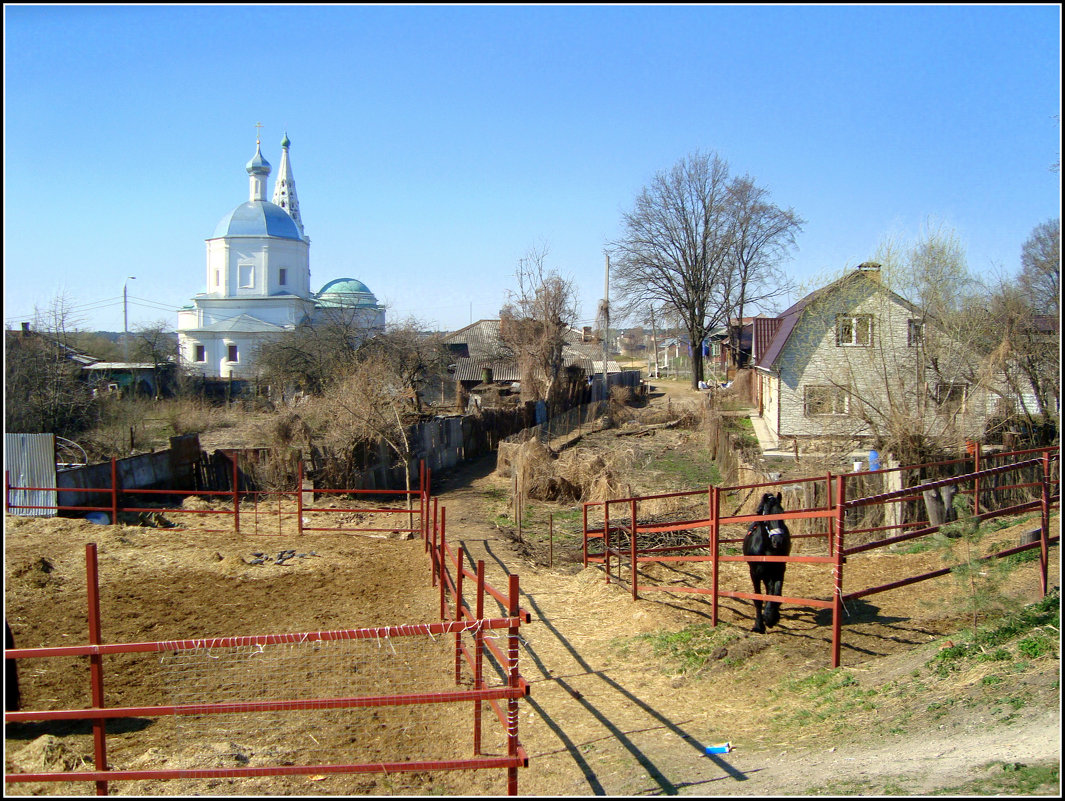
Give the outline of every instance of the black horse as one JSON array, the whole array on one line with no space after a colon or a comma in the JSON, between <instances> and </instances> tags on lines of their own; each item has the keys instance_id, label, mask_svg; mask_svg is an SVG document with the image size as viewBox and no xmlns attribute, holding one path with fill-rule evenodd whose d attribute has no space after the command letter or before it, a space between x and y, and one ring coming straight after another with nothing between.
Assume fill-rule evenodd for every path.
<instances>
[{"instance_id":1,"label":"black horse","mask_svg":"<svg viewBox=\"0 0 1065 801\"><path fill-rule=\"evenodd\" d=\"M751 524L743 542L742 551L745 556L789 556L791 547L790 534L784 520L756 521ZM781 595L786 566L786 562L748 562L754 593L760 594L764 582L766 595ZM754 600L756 616L753 632L764 633L767 626L772 627L779 621L780 601L765 601L765 613L763 618L763 600ZM781 492L775 495L765 493L756 511L758 515L780 514L784 512Z\"/></svg>"}]
</instances>

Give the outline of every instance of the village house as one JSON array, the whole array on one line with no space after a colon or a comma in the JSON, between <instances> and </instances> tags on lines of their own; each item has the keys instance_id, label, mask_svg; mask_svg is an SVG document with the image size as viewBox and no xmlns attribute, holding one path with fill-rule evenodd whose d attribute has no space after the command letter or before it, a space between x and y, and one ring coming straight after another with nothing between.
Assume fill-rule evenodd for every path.
<instances>
[{"instance_id":1,"label":"village house","mask_svg":"<svg viewBox=\"0 0 1065 801\"><path fill-rule=\"evenodd\" d=\"M964 382L964 369L975 357L966 346L935 326L917 307L882 284L879 264L865 263L831 284L807 295L776 318L755 319L751 328L752 362L758 376L755 387L758 416L777 446L808 446L826 438L866 445L908 426L911 433L958 445L982 435L995 400L989 389Z\"/></svg>"},{"instance_id":2,"label":"village house","mask_svg":"<svg viewBox=\"0 0 1065 801\"><path fill-rule=\"evenodd\" d=\"M515 356L502 338L500 319L482 319L444 337L443 344L450 356L448 369L454 379L460 407L494 405L509 397L515 403L520 395L521 372ZM565 368L579 371L583 381L603 371L602 344L592 338L587 328L582 331L570 328L563 351ZM621 373L621 368L615 360L607 359L607 369L610 374Z\"/></svg>"}]
</instances>

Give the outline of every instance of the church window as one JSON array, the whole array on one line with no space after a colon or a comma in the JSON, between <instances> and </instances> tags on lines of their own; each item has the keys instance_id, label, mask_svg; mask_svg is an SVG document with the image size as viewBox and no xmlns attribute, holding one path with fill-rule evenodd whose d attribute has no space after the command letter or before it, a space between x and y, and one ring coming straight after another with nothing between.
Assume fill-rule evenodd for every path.
<instances>
[{"instance_id":1,"label":"church window","mask_svg":"<svg viewBox=\"0 0 1065 801\"><path fill-rule=\"evenodd\" d=\"M287 282L287 268L279 268L279 285L285 286Z\"/></svg>"},{"instance_id":2,"label":"church window","mask_svg":"<svg viewBox=\"0 0 1065 801\"><path fill-rule=\"evenodd\" d=\"M254 264L242 264L238 266L239 274L239 286L242 288L254 288Z\"/></svg>"},{"instance_id":3,"label":"church window","mask_svg":"<svg viewBox=\"0 0 1065 801\"><path fill-rule=\"evenodd\" d=\"M215 277L214 283L216 288L221 286L221 271L216 269L214 275L214 279Z\"/></svg>"},{"instance_id":4,"label":"church window","mask_svg":"<svg viewBox=\"0 0 1065 801\"><path fill-rule=\"evenodd\" d=\"M227 360L230 362L238 362L238 346L234 344L227 345Z\"/></svg>"},{"instance_id":5,"label":"church window","mask_svg":"<svg viewBox=\"0 0 1065 801\"><path fill-rule=\"evenodd\" d=\"M194 362L206 362L205 346L198 344L194 346Z\"/></svg>"}]
</instances>

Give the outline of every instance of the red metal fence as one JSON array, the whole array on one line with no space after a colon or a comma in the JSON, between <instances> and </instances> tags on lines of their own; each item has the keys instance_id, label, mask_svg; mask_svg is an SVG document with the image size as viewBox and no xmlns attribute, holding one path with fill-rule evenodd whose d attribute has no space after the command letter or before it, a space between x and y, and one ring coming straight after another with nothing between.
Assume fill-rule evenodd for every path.
<instances>
[{"instance_id":1,"label":"red metal fence","mask_svg":"<svg viewBox=\"0 0 1065 801\"><path fill-rule=\"evenodd\" d=\"M1047 591L1048 548L1061 538L1050 533L1049 510L1060 505L1060 455L1057 449L1046 448L995 455L980 462L980 457L896 468L892 470L834 475L621 499L584 504L584 564L603 563L606 583L612 582L616 563L618 580L623 579L623 562L628 561L628 580L634 601L641 592L661 591L710 595L712 624L717 626L719 598L757 599L833 610L832 667L839 667L844 602L948 574L951 568L900 578L884 585L843 593L843 573L847 558L940 531L941 524L924 519L908 519L902 507L924 501L924 493L951 486L967 500L972 519L981 521L1040 510L1039 540L982 557L985 561L1039 548L1038 566L1043 594ZM719 588L719 565L723 562L751 562L756 561L828 565L825 598L795 598ZM793 539L825 539L827 556L749 556L721 554L721 545L742 543L743 535L729 537L723 527L736 526L742 533L750 523L770 519L805 522L812 532L793 534ZM723 494L745 492L748 498L758 490L766 492L817 484L826 490L827 504L768 516L720 513ZM641 563L710 562L710 586L683 586L640 583ZM899 473L898 479L975 463L980 469L892 491L852 498L847 495L848 482L856 484L875 474L886 481L892 473ZM642 503L671 500L705 503L706 516L685 515L683 519L648 522L639 510ZM649 539L673 532L689 533L689 542L676 545L650 545ZM864 519L855 512L879 507L882 524L873 526L848 523ZM589 524L589 512L601 514L602 521ZM848 534L853 544L845 545Z\"/></svg>"},{"instance_id":2,"label":"red metal fence","mask_svg":"<svg viewBox=\"0 0 1065 801\"><path fill-rule=\"evenodd\" d=\"M309 531L410 533L425 537L428 530L429 470L420 462L418 486L410 490L364 489L304 489L304 462L298 461L296 487L289 490L242 490L237 458L233 453L231 486L230 490L123 489L118 478L117 459L111 459L111 486L91 488L65 487L63 492L86 493L110 497L109 505L35 505L11 503L12 493L42 489L11 484L9 472L5 472L5 509L12 513L27 509L41 510L48 509L72 514L107 513L111 524L118 525L124 512L139 515L151 513L179 516L215 515L231 518L232 525L224 529L197 529L204 532L241 531L242 518L255 524L255 534L271 534L259 528L260 508L279 524L278 535L284 518L292 518L297 536ZM311 513L340 516L350 521L353 517L370 518L370 525L345 525L343 519L336 526L311 526L307 517ZM352 498L360 504L353 506L324 506L306 503L307 497L332 495ZM188 497L225 502L226 509L204 504L209 508L191 508L171 501ZM387 506L381 498L403 501L404 506ZM184 531L180 525L174 525L170 531Z\"/></svg>"},{"instance_id":3,"label":"red metal fence","mask_svg":"<svg viewBox=\"0 0 1065 801\"><path fill-rule=\"evenodd\" d=\"M461 548L456 556L446 544L444 529L446 510L433 503L433 526L422 529L427 549L431 554L433 586L440 586L440 622L342 630L154 642L107 644L102 642L95 544L85 546L89 613L89 641L86 645L46 648L20 648L5 650L5 658L26 660L55 657L88 656L90 667L91 707L83 709L6 711L5 722L90 720L93 726L95 770L4 775L7 782L95 781L97 794L106 794L109 781L375 773L387 774L432 771L506 769L508 794L517 795L517 768L527 766L529 760L518 739L518 700L528 694L528 683L519 675L519 625L529 622L529 614L519 607L519 577L510 575L506 593L485 582L484 562L478 562L475 573L465 567ZM473 711L473 756L465 759L409 759L323 764L283 764L224 768L116 770L108 769L106 721L124 718L248 714L272 711L343 710L415 707L427 704L471 704ZM429 639L434 643L444 642L440 635L454 635L454 659L442 675L447 676L453 666L455 689L397 694L386 681L378 692L293 698L243 698L220 701L197 697L189 703L107 707L104 694L104 656L120 654L170 654L252 647L262 652L269 647L368 640L393 646L401 640ZM481 707L487 701L503 726L507 755L487 756L482 753ZM504 614L485 617L485 599L497 601ZM472 686L462 687L463 660L472 673ZM425 497L421 511L423 521L428 521L429 499ZM428 474L423 471L422 486L428 487Z\"/></svg>"}]
</instances>

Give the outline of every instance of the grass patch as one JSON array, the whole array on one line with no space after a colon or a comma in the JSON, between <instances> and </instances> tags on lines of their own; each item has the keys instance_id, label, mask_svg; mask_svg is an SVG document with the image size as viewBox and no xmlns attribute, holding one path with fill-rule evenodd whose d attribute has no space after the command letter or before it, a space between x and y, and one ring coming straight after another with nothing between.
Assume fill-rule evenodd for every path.
<instances>
[{"instance_id":1,"label":"grass patch","mask_svg":"<svg viewBox=\"0 0 1065 801\"><path fill-rule=\"evenodd\" d=\"M1031 765L993 761L973 771L982 775L959 784L927 791L929 795L945 796L1040 795L1057 795L1060 781L1060 771L1057 765L1049 764ZM880 795L913 795L915 777L903 775L880 777L878 781L865 778L859 780L847 779L833 781L821 786L811 787L801 791L803 795L830 795L853 796Z\"/></svg>"},{"instance_id":2,"label":"grass patch","mask_svg":"<svg viewBox=\"0 0 1065 801\"><path fill-rule=\"evenodd\" d=\"M854 676L840 668L820 670L798 679L786 679L776 688L770 690L770 700L778 703L779 713L772 718L773 726L783 730L801 728L814 722L827 723L837 730L842 730L853 723L853 716L858 713L872 712L876 710L878 692L875 688L863 689Z\"/></svg>"},{"instance_id":3,"label":"grass patch","mask_svg":"<svg viewBox=\"0 0 1065 801\"><path fill-rule=\"evenodd\" d=\"M650 646L652 654L663 661L665 672L672 674L690 675L700 672L711 662L717 660L720 649L741 636L733 627L726 623L719 624L716 628L708 624L691 624L678 631L663 631L638 635L631 639L633 644L638 644L642 647ZM629 651L629 647L622 645L619 649L626 655Z\"/></svg>"},{"instance_id":4,"label":"grass patch","mask_svg":"<svg viewBox=\"0 0 1065 801\"><path fill-rule=\"evenodd\" d=\"M948 542L945 536L937 532L933 534L900 544L895 547L890 549L895 553L902 555L913 555L941 549Z\"/></svg>"},{"instance_id":5,"label":"grass patch","mask_svg":"<svg viewBox=\"0 0 1065 801\"><path fill-rule=\"evenodd\" d=\"M1031 659L1055 655L1057 651L1057 633L1060 629L1060 593L1056 588L1039 602L1024 607L1015 614L1006 616L993 624L979 629L971 641L955 644L941 650L927 663L932 672L941 677L961 669L971 662L984 661L1005 661L1016 658Z\"/></svg>"},{"instance_id":6,"label":"grass patch","mask_svg":"<svg viewBox=\"0 0 1065 801\"><path fill-rule=\"evenodd\" d=\"M693 454L676 451L668 451L647 463L646 468L663 474L665 481L679 487L689 488L695 486L720 485L722 479L718 467L711 459L707 451L702 450Z\"/></svg>"},{"instance_id":7,"label":"grass patch","mask_svg":"<svg viewBox=\"0 0 1065 801\"><path fill-rule=\"evenodd\" d=\"M1052 764L1030 765L1014 762L993 761L984 765L981 769L986 775L956 786L932 791L931 795L1057 795L1060 783L1060 767Z\"/></svg>"}]
</instances>

